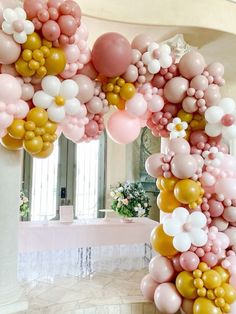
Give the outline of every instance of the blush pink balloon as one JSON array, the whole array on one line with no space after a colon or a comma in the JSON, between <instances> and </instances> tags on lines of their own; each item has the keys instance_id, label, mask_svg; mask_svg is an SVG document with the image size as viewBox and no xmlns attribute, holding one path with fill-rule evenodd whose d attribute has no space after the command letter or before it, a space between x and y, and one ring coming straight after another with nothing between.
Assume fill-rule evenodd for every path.
<instances>
[{"instance_id":1,"label":"blush pink balloon","mask_svg":"<svg viewBox=\"0 0 236 314\"><path fill-rule=\"evenodd\" d=\"M163 173L162 169L163 161L163 154L157 153L155 153L148 157L145 163L145 168L148 174L153 177L156 178L162 175Z\"/></svg>"},{"instance_id":2,"label":"blush pink balloon","mask_svg":"<svg viewBox=\"0 0 236 314\"><path fill-rule=\"evenodd\" d=\"M182 305L181 308L183 310L184 314L193 314L193 309L194 301L186 299L183 299Z\"/></svg>"},{"instance_id":3,"label":"blush pink balloon","mask_svg":"<svg viewBox=\"0 0 236 314\"><path fill-rule=\"evenodd\" d=\"M25 101L27 101L33 98L34 92L34 87L33 85L29 83L30 84L23 84L22 87L22 94L21 98Z\"/></svg>"},{"instance_id":4,"label":"blush pink balloon","mask_svg":"<svg viewBox=\"0 0 236 314\"><path fill-rule=\"evenodd\" d=\"M198 75L196 76L192 79L190 83L190 87L194 88L196 90L200 90L205 91L207 89L208 85L208 79L203 75Z\"/></svg>"},{"instance_id":5,"label":"blush pink balloon","mask_svg":"<svg viewBox=\"0 0 236 314\"><path fill-rule=\"evenodd\" d=\"M142 279L140 288L143 295L147 300L153 301L154 299L154 295L155 291L158 286L158 283L155 281L153 279L150 274L148 274Z\"/></svg>"},{"instance_id":6,"label":"blush pink balloon","mask_svg":"<svg viewBox=\"0 0 236 314\"><path fill-rule=\"evenodd\" d=\"M78 57L80 53L80 51L77 45L73 44L72 45L68 45L64 47L63 46L63 50L66 56L67 63L75 63L78 59Z\"/></svg>"},{"instance_id":7,"label":"blush pink balloon","mask_svg":"<svg viewBox=\"0 0 236 314\"><path fill-rule=\"evenodd\" d=\"M230 241L229 237L224 233L222 232L218 232L217 235L216 239L219 244L221 249L227 249L229 247Z\"/></svg>"},{"instance_id":8,"label":"blush pink balloon","mask_svg":"<svg viewBox=\"0 0 236 314\"><path fill-rule=\"evenodd\" d=\"M139 117L143 115L144 115L147 110L147 103L143 95L139 93L136 93L133 97L126 102L126 109L129 113Z\"/></svg>"},{"instance_id":9,"label":"blush pink balloon","mask_svg":"<svg viewBox=\"0 0 236 314\"><path fill-rule=\"evenodd\" d=\"M22 92L20 83L18 81L16 78L8 74L0 74L0 87L1 85L0 92L0 101L8 104L11 103L16 103L21 97Z\"/></svg>"},{"instance_id":10,"label":"blush pink balloon","mask_svg":"<svg viewBox=\"0 0 236 314\"><path fill-rule=\"evenodd\" d=\"M207 172L203 172L202 177L201 175L200 181L204 188L205 187L212 187L214 186L216 182L216 178L211 174Z\"/></svg>"},{"instance_id":11,"label":"blush pink balloon","mask_svg":"<svg viewBox=\"0 0 236 314\"><path fill-rule=\"evenodd\" d=\"M234 199L236 195L236 179L230 178L227 178L218 180L217 181L215 185L215 190L217 194L223 194L225 198L232 199Z\"/></svg>"},{"instance_id":12,"label":"blush pink balloon","mask_svg":"<svg viewBox=\"0 0 236 314\"><path fill-rule=\"evenodd\" d=\"M74 75L73 79L77 84L79 88L79 92L77 96L81 103L85 103L89 101L93 97L94 93L94 85L91 79L84 75L80 74L75 76Z\"/></svg>"},{"instance_id":13,"label":"blush pink balloon","mask_svg":"<svg viewBox=\"0 0 236 314\"><path fill-rule=\"evenodd\" d=\"M218 263L218 260L215 254L211 252L207 252L201 259L201 261L206 263L209 267L213 267L217 265L216 264Z\"/></svg>"},{"instance_id":14,"label":"blush pink balloon","mask_svg":"<svg viewBox=\"0 0 236 314\"><path fill-rule=\"evenodd\" d=\"M229 224L228 222L221 217L216 217L218 218L214 218L212 221L211 226L213 226L217 227L217 229L221 232L225 231L228 228Z\"/></svg>"},{"instance_id":15,"label":"blush pink balloon","mask_svg":"<svg viewBox=\"0 0 236 314\"><path fill-rule=\"evenodd\" d=\"M168 146L168 150L174 152L176 154L190 154L190 147L189 142L182 138L177 138L169 141Z\"/></svg>"},{"instance_id":16,"label":"blush pink balloon","mask_svg":"<svg viewBox=\"0 0 236 314\"><path fill-rule=\"evenodd\" d=\"M180 255L177 255L172 258L172 263L175 270L175 271L179 273L179 272L183 271L183 269L180 263Z\"/></svg>"},{"instance_id":17,"label":"blush pink balloon","mask_svg":"<svg viewBox=\"0 0 236 314\"><path fill-rule=\"evenodd\" d=\"M17 110L15 114L14 113L14 118L19 119L24 119L29 111L29 107L28 103L23 100L20 99L17 103L16 106L17 106Z\"/></svg>"},{"instance_id":18,"label":"blush pink balloon","mask_svg":"<svg viewBox=\"0 0 236 314\"><path fill-rule=\"evenodd\" d=\"M180 179L186 179L192 177L195 173L197 169L197 163L195 159L195 158L188 154L178 154L174 156L171 162L171 171L175 177L179 178Z\"/></svg>"},{"instance_id":19,"label":"blush pink balloon","mask_svg":"<svg viewBox=\"0 0 236 314\"><path fill-rule=\"evenodd\" d=\"M209 74L215 77L223 76L224 74L224 68L223 64L222 64L218 62L214 62L207 66L206 70L210 73Z\"/></svg>"},{"instance_id":20,"label":"blush pink balloon","mask_svg":"<svg viewBox=\"0 0 236 314\"><path fill-rule=\"evenodd\" d=\"M141 128L140 126L140 122L139 118L132 116L126 111L121 110L123 111L117 111L112 114L109 119L107 123L107 130L109 135L113 140L119 144L128 144L134 141L139 136Z\"/></svg>"},{"instance_id":21,"label":"blush pink balloon","mask_svg":"<svg viewBox=\"0 0 236 314\"><path fill-rule=\"evenodd\" d=\"M19 75L15 69L15 66L12 64L7 64L9 65L2 64L1 67L1 73L4 74L4 73L16 77Z\"/></svg>"},{"instance_id":22,"label":"blush pink balloon","mask_svg":"<svg viewBox=\"0 0 236 314\"><path fill-rule=\"evenodd\" d=\"M149 266L149 272L153 279L159 283L163 283L165 282L172 281L173 278L175 273L174 269L171 262L168 258L161 256L156 256L150 261Z\"/></svg>"},{"instance_id":23,"label":"blush pink balloon","mask_svg":"<svg viewBox=\"0 0 236 314\"><path fill-rule=\"evenodd\" d=\"M190 79L196 76L201 74L204 70L205 65L205 61L202 55L196 51L192 50L191 51L187 53L180 59L179 64L179 71L182 76L188 79Z\"/></svg>"},{"instance_id":24,"label":"blush pink balloon","mask_svg":"<svg viewBox=\"0 0 236 314\"><path fill-rule=\"evenodd\" d=\"M235 157L231 155L225 154L223 158L222 164L221 165L221 169L225 171L236 171L236 159Z\"/></svg>"},{"instance_id":25,"label":"blush pink balloon","mask_svg":"<svg viewBox=\"0 0 236 314\"><path fill-rule=\"evenodd\" d=\"M3 111L4 112L0 112L0 129L5 129L11 125L13 121L14 117L12 114L8 114L7 112Z\"/></svg>"},{"instance_id":26,"label":"blush pink balloon","mask_svg":"<svg viewBox=\"0 0 236 314\"><path fill-rule=\"evenodd\" d=\"M148 107L149 111L154 112L158 112L162 110L164 106L164 101L162 97L158 95L153 95L151 99L148 103Z\"/></svg>"},{"instance_id":27,"label":"blush pink balloon","mask_svg":"<svg viewBox=\"0 0 236 314\"><path fill-rule=\"evenodd\" d=\"M85 125L85 134L89 137L94 137L99 131L99 127L96 121L92 120L90 120L88 124Z\"/></svg>"},{"instance_id":28,"label":"blush pink balloon","mask_svg":"<svg viewBox=\"0 0 236 314\"><path fill-rule=\"evenodd\" d=\"M128 66L127 70L123 76L123 78L124 78L126 82L135 82L137 79L139 74L138 71L137 67L134 65L132 64Z\"/></svg>"},{"instance_id":29,"label":"blush pink balloon","mask_svg":"<svg viewBox=\"0 0 236 314\"><path fill-rule=\"evenodd\" d=\"M164 313L173 314L177 312L180 308L182 301L182 299L173 283L162 283L156 288L154 296L154 301L156 306L159 311ZM166 299L167 295L168 297L168 302Z\"/></svg>"},{"instance_id":30,"label":"blush pink balloon","mask_svg":"<svg viewBox=\"0 0 236 314\"><path fill-rule=\"evenodd\" d=\"M201 155L196 154L192 154L192 158L193 156L194 158L197 163L198 168L201 169L202 169L202 168L204 165L204 161L202 157L201 156Z\"/></svg>"},{"instance_id":31,"label":"blush pink balloon","mask_svg":"<svg viewBox=\"0 0 236 314\"><path fill-rule=\"evenodd\" d=\"M229 222L235 222L236 220L236 207L230 206L228 207L227 207L224 209L223 216L224 219Z\"/></svg>"},{"instance_id":32,"label":"blush pink balloon","mask_svg":"<svg viewBox=\"0 0 236 314\"><path fill-rule=\"evenodd\" d=\"M230 246L236 246L236 227L231 226L227 228L224 232L228 237L230 241Z\"/></svg>"},{"instance_id":33,"label":"blush pink balloon","mask_svg":"<svg viewBox=\"0 0 236 314\"><path fill-rule=\"evenodd\" d=\"M93 97L92 97L86 105L87 109L90 113L97 114L101 112L103 108L103 104L101 99L99 97L95 96Z\"/></svg>"},{"instance_id":34,"label":"blush pink balloon","mask_svg":"<svg viewBox=\"0 0 236 314\"><path fill-rule=\"evenodd\" d=\"M208 201L209 207L209 211L211 215L211 217L217 217L221 216L224 210L224 207L222 203L213 199L211 199Z\"/></svg>"},{"instance_id":35,"label":"blush pink balloon","mask_svg":"<svg viewBox=\"0 0 236 314\"><path fill-rule=\"evenodd\" d=\"M200 261L198 256L193 252L187 251L189 252L185 252L180 255L180 264L182 268L186 271L190 271L190 272L196 269Z\"/></svg>"},{"instance_id":36,"label":"blush pink balloon","mask_svg":"<svg viewBox=\"0 0 236 314\"><path fill-rule=\"evenodd\" d=\"M73 36L75 33L77 28L77 24L76 21L73 16L69 15L63 15L59 17L58 22L59 27L62 33L67 36Z\"/></svg>"},{"instance_id":37,"label":"blush pink balloon","mask_svg":"<svg viewBox=\"0 0 236 314\"><path fill-rule=\"evenodd\" d=\"M15 62L19 58L21 51L21 46L17 43L14 40L12 36L5 34L1 29L0 31L0 64L11 64Z\"/></svg>"},{"instance_id":38,"label":"blush pink balloon","mask_svg":"<svg viewBox=\"0 0 236 314\"><path fill-rule=\"evenodd\" d=\"M146 52L147 51L147 47L153 42L155 42L155 40L150 36L146 34L138 34L133 40L131 45L133 49L137 49L138 50L142 53Z\"/></svg>"},{"instance_id":39,"label":"blush pink balloon","mask_svg":"<svg viewBox=\"0 0 236 314\"><path fill-rule=\"evenodd\" d=\"M192 97L188 97L190 96L186 97L185 97L182 103L182 106L184 110L185 111L189 113L193 113L197 111L198 109L197 102L196 98Z\"/></svg>"},{"instance_id":40,"label":"blush pink balloon","mask_svg":"<svg viewBox=\"0 0 236 314\"><path fill-rule=\"evenodd\" d=\"M65 137L76 143L78 141L84 136L85 130L84 126L78 127L80 126L74 125L70 127L70 124L63 126L63 133Z\"/></svg>"},{"instance_id":41,"label":"blush pink balloon","mask_svg":"<svg viewBox=\"0 0 236 314\"><path fill-rule=\"evenodd\" d=\"M221 98L220 90L217 84L211 84L207 89L205 92L204 97L204 98L206 101L206 105L207 107L214 106L218 104Z\"/></svg>"},{"instance_id":42,"label":"blush pink balloon","mask_svg":"<svg viewBox=\"0 0 236 314\"><path fill-rule=\"evenodd\" d=\"M127 39L120 34L116 33L105 33L97 39L93 47L92 52L92 61L96 70L101 74L110 77L119 76L125 73L128 67L131 63L132 57L132 50L130 45Z\"/></svg>"},{"instance_id":43,"label":"blush pink balloon","mask_svg":"<svg viewBox=\"0 0 236 314\"><path fill-rule=\"evenodd\" d=\"M52 20L50 20L43 24L42 31L42 33L45 39L47 39L49 41L56 41L59 37L61 32L58 23Z\"/></svg>"},{"instance_id":44,"label":"blush pink balloon","mask_svg":"<svg viewBox=\"0 0 236 314\"><path fill-rule=\"evenodd\" d=\"M173 78L167 82L164 88L164 95L166 99L170 102L174 104L181 103L184 98L185 98L187 90L189 86L189 81L182 77L175 77Z\"/></svg>"},{"instance_id":45,"label":"blush pink balloon","mask_svg":"<svg viewBox=\"0 0 236 314\"><path fill-rule=\"evenodd\" d=\"M92 63L93 62L88 62L90 63L85 64L82 69L78 70L77 73L78 74L82 74L88 77L92 80L95 80L97 78L98 74L98 73L94 67Z\"/></svg>"}]
</instances>

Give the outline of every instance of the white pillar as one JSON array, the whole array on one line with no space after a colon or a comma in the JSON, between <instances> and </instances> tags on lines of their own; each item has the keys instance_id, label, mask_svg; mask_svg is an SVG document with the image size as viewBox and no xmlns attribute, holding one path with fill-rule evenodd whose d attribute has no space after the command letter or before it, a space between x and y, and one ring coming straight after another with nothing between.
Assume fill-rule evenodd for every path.
<instances>
[{"instance_id":1,"label":"white pillar","mask_svg":"<svg viewBox=\"0 0 236 314\"><path fill-rule=\"evenodd\" d=\"M26 310L28 306L27 301L22 298L23 294L21 289L17 281L17 258L18 236L19 210L19 199L21 183L22 153L18 151L16 152L5 150L0 144L0 174L1 178L0 187L0 314L15 313Z\"/></svg>"}]
</instances>

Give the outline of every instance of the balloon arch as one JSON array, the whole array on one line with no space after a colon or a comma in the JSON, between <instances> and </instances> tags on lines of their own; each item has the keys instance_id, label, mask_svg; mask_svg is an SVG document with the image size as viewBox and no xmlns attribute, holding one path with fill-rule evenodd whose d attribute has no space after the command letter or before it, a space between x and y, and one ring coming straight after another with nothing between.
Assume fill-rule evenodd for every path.
<instances>
[{"instance_id":1,"label":"balloon arch","mask_svg":"<svg viewBox=\"0 0 236 314\"><path fill-rule=\"evenodd\" d=\"M1 144L10 151L23 148L35 158L46 158L53 152L53 143L61 134L76 143L97 139L105 129L103 117L112 105L117 110L109 117L106 128L109 135L116 143L129 144L138 137L142 128L147 126L155 137L169 138L167 154L154 154L146 160L146 171L157 180L156 184L160 192L157 200L158 206L165 215L162 223L153 230L151 237L152 248L158 253L149 263L149 274L143 278L141 285L142 294L148 299L154 300L158 311L171 314L180 310L185 314L209 314L236 313L236 159L228 154L227 140L236 138L236 106L233 99L221 97L220 88L224 83L224 66L217 62L207 65L202 55L194 50L187 53L177 62L175 54L167 44L158 44L150 36L143 34L136 36L131 44L119 33L106 33L97 39L91 52L87 43L88 33L86 26L81 20L81 10L76 2L69 0L25 0L23 7L17 7L16 0L0 0L0 63L1 67L0 82L0 132Z\"/></svg>"}]
</instances>

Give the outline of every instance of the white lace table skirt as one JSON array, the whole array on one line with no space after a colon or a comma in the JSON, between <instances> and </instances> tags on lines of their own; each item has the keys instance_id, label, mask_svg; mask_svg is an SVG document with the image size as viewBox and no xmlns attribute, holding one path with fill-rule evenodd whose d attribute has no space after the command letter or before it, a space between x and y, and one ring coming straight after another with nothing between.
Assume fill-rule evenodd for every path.
<instances>
[{"instance_id":1,"label":"white lace table skirt","mask_svg":"<svg viewBox=\"0 0 236 314\"><path fill-rule=\"evenodd\" d=\"M138 270L148 265L148 261L151 257L151 251L149 246L142 244L137 244L133 245L126 245L104 246L89 248L85 248L66 250L45 251L39 252L27 252L19 254L18 263L18 274L19 280L30 281L37 279L44 278L52 279L56 276L79 276L83 277L95 272L107 272L131 270Z\"/></svg>"}]
</instances>

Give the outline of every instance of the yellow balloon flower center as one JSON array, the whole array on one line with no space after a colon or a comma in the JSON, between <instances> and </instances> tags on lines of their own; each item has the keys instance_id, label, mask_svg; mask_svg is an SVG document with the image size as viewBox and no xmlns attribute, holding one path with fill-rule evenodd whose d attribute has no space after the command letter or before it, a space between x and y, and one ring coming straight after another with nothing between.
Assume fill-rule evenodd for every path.
<instances>
[{"instance_id":1,"label":"yellow balloon flower center","mask_svg":"<svg viewBox=\"0 0 236 314\"><path fill-rule=\"evenodd\" d=\"M57 106L64 106L65 102L65 99L61 96L56 96L54 100Z\"/></svg>"},{"instance_id":2,"label":"yellow balloon flower center","mask_svg":"<svg viewBox=\"0 0 236 314\"><path fill-rule=\"evenodd\" d=\"M182 131L183 129L182 123L181 125L180 123L175 126L176 131Z\"/></svg>"}]
</instances>

